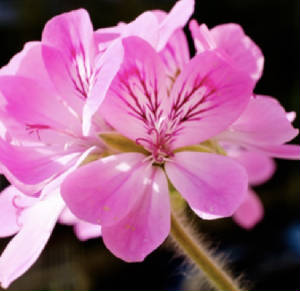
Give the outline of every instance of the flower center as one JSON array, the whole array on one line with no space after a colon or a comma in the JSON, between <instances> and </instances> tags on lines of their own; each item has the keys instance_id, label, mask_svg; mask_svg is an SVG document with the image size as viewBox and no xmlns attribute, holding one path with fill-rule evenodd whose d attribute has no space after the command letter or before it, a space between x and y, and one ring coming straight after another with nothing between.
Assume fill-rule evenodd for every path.
<instances>
[{"instance_id":1,"label":"flower center","mask_svg":"<svg viewBox=\"0 0 300 291\"><path fill-rule=\"evenodd\" d=\"M136 139L136 143L144 147L148 151L150 152L154 163L163 164L167 158L173 156L172 143L175 137L172 126L171 122L165 118L161 117L158 122L153 123L152 127L147 130L147 137L141 138Z\"/></svg>"}]
</instances>

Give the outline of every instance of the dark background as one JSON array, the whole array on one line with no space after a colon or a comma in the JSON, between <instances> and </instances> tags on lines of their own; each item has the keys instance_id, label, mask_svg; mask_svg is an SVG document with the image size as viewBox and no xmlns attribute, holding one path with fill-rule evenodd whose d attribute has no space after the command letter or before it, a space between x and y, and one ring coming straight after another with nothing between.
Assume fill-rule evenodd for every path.
<instances>
[{"instance_id":1,"label":"dark background","mask_svg":"<svg viewBox=\"0 0 300 291\"><path fill-rule=\"evenodd\" d=\"M195 229L199 228L212 243L217 252L226 254L234 274L238 276L242 274L245 281L250 282L249 289L257 291L299 290L299 267L300 245L299 210L299 161L277 161L278 170L272 179L264 185L256 188L265 206L265 219L251 231L245 231L234 224L230 218L214 221L193 220ZM58 225L38 262L21 278L11 285L10 290L69 290L192 290L205 291L199 286L197 277L189 276L187 280L182 279L189 271L183 260L165 245L150 255L142 264L127 264L117 259L106 250L101 239L80 243L75 237L70 227ZM209 27L226 22L235 22L241 24L246 32L261 48L265 56L265 68L263 76L257 86L255 92L275 96L283 104L287 111L295 110L299 115L299 0L276 0L272 1L250 0L197 1L194 17L201 23L206 23ZM31 40L39 40L44 23L53 16L82 6L89 11L95 28L115 25L119 21L131 21L145 10L154 9L169 10L175 2L164 0L54 0L50 1L38 0L0 0L0 66L6 64L13 55L22 49L24 43ZM0 250L3 249L8 240L3 238L0 242ZM1 189L8 185L3 177L1 181ZM299 116L295 122L298 128Z\"/></svg>"}]
</instances>

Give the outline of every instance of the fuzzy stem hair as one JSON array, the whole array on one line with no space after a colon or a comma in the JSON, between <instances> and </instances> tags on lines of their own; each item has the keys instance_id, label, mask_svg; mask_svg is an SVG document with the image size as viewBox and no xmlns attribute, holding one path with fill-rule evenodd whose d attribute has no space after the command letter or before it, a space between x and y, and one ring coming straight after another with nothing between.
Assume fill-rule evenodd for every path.
<instances>
[{"instance_id":1,"label":"fuzzy stem hair","mask_svg":"<svg viewBox=\"0 0 300 291\"><path fill-rule=\"evenodd\" d=\"M183 219L176 213L178 212L173 209L171 216L171 236L173 240L179 249L203 272L211 286L216 290L223 291L243 291L238 285L237 280L232 279L228 272L224 270L223 264L213 257L210 251L200 242L198 238L193 236L192 232L190 232L188 227L184 224Z\"/></svg>"}]
</instances>

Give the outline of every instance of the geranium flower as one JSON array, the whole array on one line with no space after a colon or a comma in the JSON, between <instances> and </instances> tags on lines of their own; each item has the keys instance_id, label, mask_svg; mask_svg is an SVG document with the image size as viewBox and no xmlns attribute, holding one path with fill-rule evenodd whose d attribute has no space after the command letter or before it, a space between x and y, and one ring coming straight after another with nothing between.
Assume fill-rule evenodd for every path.
<instances>
[{"instance_id":1,"label":"geranium flower","mask_svg":"<svg viewBox=\"0 0 300 291\"><path fill-rule=\"evenodd\" d=\"M223 148L228 156L233 158L240 162L247 170L249 181L249 189L244 201L233 217L236 222L243 227L249 229L259 222L263 216L263 207L259 198L250 187L258 185L265 182L273 175L275 168L273 157L277 158L300 159L300 147L296 145L285 144L294 138L298 134L298 130L293 127L286 113L280 104L274 98L260 95L253 95L247 107L238 120L233 123L228 129L214 138ZM222 51L226 55L242 70L250 76L254 81L258 81L262 74L264 61L263 55L260 49L244 32L240 25L232 23L219 25L209 30L205 24L198 25L197 20L192 20L189 25L193 38L197 53L200 54L204 52L217 49Z\"/></svg>"},{"instance_id":2,"label":"geranium flower","mask_svg":"<svg viewBox=\"0 0 300 291\"><path fill-rule=\"evenodd\" d=\"M10 283L30 268L42 251L57 221L74 226L75 232L79 239L83 240L100 235L100 226L82 221L73 215L60 197L60 185L64 178L77 167L101 156L108 149L97 134L111 129L96 112L104 97L111 80L118 69L123 57L122 48L119 36L108 44L94 33L88 14L85 10L81 9L54 17L45 26L41 42L28 42L20 53L13 57L9 64L0 70L1 125L0 154L1 170L13 185L1 192L0 201L1 214L0 222L3 227L0 233L1 237L15 235L0 257L0 280L2 287L7 288ZM172 31L184 25L183 21L187 21L193 9L193 4L181 14L181 20L174 23L174 16L178 17L179 10L187 3L194 4L189 0L179 2L166 22L153 31L153 36L166 42ZM133 34L142 28L139 18L130 25ZM25 193L35 197L26 197ZM154 14L152 18L158 23ZM149 11L146 15L152 15Z\"/></svg>"},{"instance_id":3,"label":"geranium flower","mask_svg":"<svg viewBox=\"0 0 300 291\"><path fill-rule=\"evenodd\" d=\"M285 111L278 101L271 97L259 95L252 97L246 109L236 121L227 130L216 137L220 145L224 148L228 155L234 158L238 161L246 168L249 179L249 185L254 186L263 183L271 177L275 170L275 166L272 158L282 158L300 160L300 145L285 144L298 135L298 130L293 127ZM240 208L233 217L238 224L246 228L251 228L263 217L263 208L259 199L256 195L253 190L249 189L249 194Z\"/></svg>"},{"instance_id":4,"label":"geranium flower","mask_svg":"<svg viewBox=\"0 0 300 291\"><path fill-rule=\"evenodd\" d=\"M272 157L292 159L299 159L300 155L299 145L289 145L285 144L298 135L298 130L292 126L287 114L278 101L271 97L253 94L247 107L241 116L223 133L217 139L229 142L237 147L245 147L247 151L258 152L267 156ZM238 68L244 71L252 78L256 81L260 78L263 70L264 58L262 53L258 46L246 35L241 27L237 24L227 24L219 25L209 30L205 24L199 26L195 20L190 21L190 28L198 54L217 49L230 58Z\"/></svg>"},{"instance_id":5,"label":"geranium flower","mask_svg":"<svg viewBox=\"0 0 300 291\"><path fill-rule=\"evenodd\" d=\"M167 237L170 227L170 210L167 177L200 217L207 218L223 217L232 215L242 202L247 189L247 176L244 169L230 158L214 154L194 152L192 146L208 139L221 132L233 122L245 108L252 92L254 82L245 74L236 68L221 54L217 51L206 52L193 58L183 69L174 82L170 92L166 82L168 77L165 71L165 66L160 56L148 43L137 37L130 37L123 40L124 51L124 61L101 108L101 112L109 124L126 137L140 145L140 152L119 154L100 159L78 169L67 178L62 185L62 195L71 211L81 219L101 225L104 243L117 256L127 261L141 261Z\"/></svg>"},{"instance_id":6,"label":"geranium flower","mask_svg":"<svg viewBox=\"0 0 300 291\"><path fill-rule=\"evenodd\" d=\"M0 90L3 99L0 111L2 123L6 129L6 137L0 141L2 156L0 160L3 173L22 191L29 194L40 191L47 184L70 166L84 150L96 145L102 151L104 147L97 134L105 129L104 124L99 115L91 120L101 103L112 78L118 69L123 56L121 44L119 47L117 38L108 45L105 50L97 50L102 41L95 35L88 15L85 10L79 10L61 15L55 17L46 24L41 42L28 43L22 52L15 56L7 66L1 69ZM193 1L189 0L179 1L173 9L163 25L157 26L154 34L160 43L165 43L175 30L184 25L183 21L188 19L193 9ZM126 34L135 34L141 31L146 35L138 19L129 25L129 29ZM176 23L172 21L178 18L179 11L185 4L190 4ZM151 15L151 20L158 23L153 13L149 12L142 15ZM11 154L20 158L13 160L7 159ZM28 100L25 107L21 100ZM18 171L22 167L27 171ZM33 174L33 168L37 173Z\"/></svg>"}]
</instances>

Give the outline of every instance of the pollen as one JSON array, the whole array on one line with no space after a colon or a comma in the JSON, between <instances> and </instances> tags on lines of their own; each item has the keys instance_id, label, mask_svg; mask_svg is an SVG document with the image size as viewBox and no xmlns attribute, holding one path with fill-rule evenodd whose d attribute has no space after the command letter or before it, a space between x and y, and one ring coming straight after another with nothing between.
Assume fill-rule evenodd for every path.
<instances>
[{"instance_id":1,"label":"pollen","mask_svg":"<svg viewBox=\"0 0 300 291\"><path fill-rule=\"evenodd\" d=\"M104 206L103 209L105 211L109 211L111 209L107 206Z\"/></svg>"},{"instance_id":2,"label":"pollen","mask_svg":"<svg viewBox=\"0 0 300 291\"><path fill-rule=\"evenodd\" d=\"M136 228L132 225L128 224L126 224L125 227L126 231L127 230L135 231Z\"/></svg>"}]
</instances>

